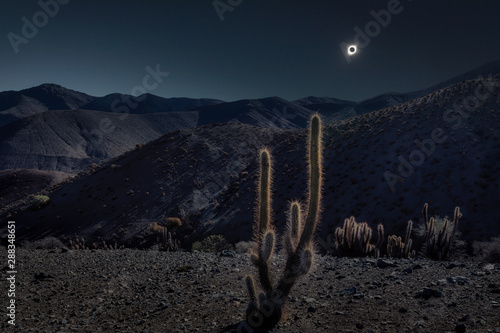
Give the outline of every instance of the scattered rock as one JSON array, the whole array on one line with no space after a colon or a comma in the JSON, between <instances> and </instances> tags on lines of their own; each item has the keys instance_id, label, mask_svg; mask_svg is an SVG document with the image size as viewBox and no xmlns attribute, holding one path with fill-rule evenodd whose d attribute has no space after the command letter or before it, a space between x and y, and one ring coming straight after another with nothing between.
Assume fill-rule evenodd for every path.
<instances>
[{"instance_id":1,"label":"scattered rock","mask_svg":"<svg viewBox=\"0 0 500 333\"><path fill-rule=\"evenodd\" d=\"M447 277L446 279L442 279L437 281L437 285L453 284L457 284L461 285L470 283L469 279L466 278L461 276L458 276L454 277Z\"/></svg>"},{"instance_id":2,"label":"scattered rock","mask_svg":"<svg viewBox=\"0 0 500 333\"><path fill-rule=\"evenodd\" d=\"M348 296L356 294L357 289L355 288L357 287L354 287L346 289L340 291L340 295L343 296Z\"/></svg>"},{"instance_id":3,"label":"scattered rock","mask_svg":"<svg viewBox=\"0 0 500 333\"><path fill-rule=\"evenodd\" d=\"M450 269L452 269L458 267L463 267L467 266L463 263L461 263L456 261L450 264L445 268Z\"/></svg>"},{"instance_id":4,"label":"scattered rock","mask_svg":"<svg viewBox=\"0 0 500 333\"><path fill-rule=\"evenodd\" d=\"M429 288L423 288L423 290L418 292L415 297L418 298L422 298L426 300L427 300L432 297L436 297L438 298L443 296L441 291Z\"/></svg>"},{"instance_id":5,"label":"scattered rock","mask_svg":"<svg viewBox=\"0 0 500 333\"><path fill-rule=\"evenodd\" d=\"M455 329L455 332L463 333L466 332L466 325L462 323L463 324L458 324L456 325L454 331Z\"/></svg>"},{"instance_id":6,"label":"scattered rock","mask_svg":"<svg viewBox=\"0 0 500 333\"><path fill-rule=\"evenodd\" d=\"M364 298L365 295L362 293L357 293L353 295L353 298L357 299L361 299Z\"/></svg>"},{"instance_id":7,"label":"scattered rock","mask_svg":"<svg viewBox=\"0 0 500 333\"><path fill-rule=\"evenodd\" d=\"M383 259L381 258L377 260L377 267L382 268L393 267L397 267L397 263L396 265L393 261L387 259Z\"/></svg>"},{"instance_id":8,"label":"scattered rock","mask_svg":"<svg viewBox=\"0 0 500 333\"><path fill-rule=\"evenodd\" d=\"M487 271L491 271L495 269L495 265L493 264L488 264L484 266L483 269Z\"/></svg>"},{"instance_id":9,"label":"scattered rock","mask_svg":"<svg viewBox=\"0 0 500 333\"><path fill-rule=\"evenodd\" d=\"M413 269L411 268L407 268L403 270L404 273L409 274L413 273Z\"/></svg>"},{"instance_id":10,"label":"scattered rock","mask_svg":"<svg viewBox=\"0 0 500 333\"><path fill-rule=\"evenodd\" d=\"M34 275L35 280L42 281L46 281L53 280L54 278L52 275L46 274L42 272Z\"/></svg>"},{"instance_id":11,"label":"scattered rock","mask_svg":"<svg viewBox=\"0 0 500 333\"><path fill-rule=\"evenodd\" d=\"M224 251L220 252L220 256L223 257L230 257L232 258L236 257L236 252L232 250L222 250Z\"/></svg>"}]
</instances>

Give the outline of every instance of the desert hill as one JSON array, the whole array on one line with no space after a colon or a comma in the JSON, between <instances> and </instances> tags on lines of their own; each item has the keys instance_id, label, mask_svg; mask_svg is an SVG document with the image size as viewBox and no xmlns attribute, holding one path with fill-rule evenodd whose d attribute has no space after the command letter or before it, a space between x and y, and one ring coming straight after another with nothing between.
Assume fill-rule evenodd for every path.
<instances>
[{"instance_id":1,"label":"desert hill","mask_svg":"<svg viewBox=\"0 0 500 333\"><path fill-rule=\"evenodd\" d=\"M53 110L27 117L2 127L0 133L0 169L33 169L74 173L86 169L91 163L97 163L124 153L139 144L147 142L159 137L164 134L182 128L196 127L198 115L192 112L174 112L142 115L110 113L87 110Z\"/></svg>"},{"instance_id":2,"label":"desert hill","mask_svg":"<svg viewBox=\"0 0 500 333\"><path fill-rule=\"evenodd\" d=\"M274 160L274 197L273 206L279 231L283 229L288 201L293 198L305 201L306 182L305 147L306 130L266 128L230 122L173 132L63 183L48 193L53 203L39 211L30 211L14 214L21 234L28 238L37 238L49 235L72 237L76 235L91 239L108 239L130 245L145 246L153 240L146 239L148 224L172 216L181 216L185 225L177 232L185 246L209 234L222 234L231 242L250 239L255 199L255 182L258 169L256 158L259 148L270 146ZM402 233L407 221L412 218L417 224L423 204L428 201L431 215L451 215L455 206L460 206L464 216L459 227L466 239L484 239L500 233L497 199L500 195L500 169L496 162L500 157L500 120L498 116L500 81L498 77L490 80L472 80L455 84L409 102L328 124L324 128L324 167L325 173L323 219L318 235L324 238L348 216L356 216L358 221L367 221L372 225L383 222L387 233Z\"/></svg>"}]
</instances>

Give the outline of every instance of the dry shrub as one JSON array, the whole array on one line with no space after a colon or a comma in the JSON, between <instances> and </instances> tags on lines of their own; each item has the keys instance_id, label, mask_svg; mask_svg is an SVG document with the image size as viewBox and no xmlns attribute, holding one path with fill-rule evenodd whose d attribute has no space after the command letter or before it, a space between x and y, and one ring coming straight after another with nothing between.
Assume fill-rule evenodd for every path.
<instances>
[{"instance_id":1,"label":"dry shrub","mask_svg":"<svg viewBox=\"0 0 500 333\"><path fill-rule=\"evenodd\" d=\"M249 242L243 241L241 241L235 244L235 250L237 253L244 254L250 253L250 251L257 249L257 244L256 242L248 241Z\"/></svg>"},{"instance_id":2,"label":"dry shrub","mask_svg":"<svg viewBox=\"0 0 500 333\"><path fill-rule=\"evenodd\" d=\"M482 241L474 241L473 246L474 256L479 260L485 262L500 263L500 236L494 238L490 241L480 242Z\"/></svg>"},{"instance_id":3,"label":"dry shrub","mask_svg":"<svg viewBox=\"0 0 500 333\"><path fill-rule=\"evenodd\" d=\"M150 233L159 234L162 232L163 228L163 227L158 224L157 222L154 222L149 224L149 230L152 232Z\"/></svg>"},{"instance_id":4,"label":"dry shrub","mask_svg":"<svg viewBox=\"0 0 500 333\"><path fill-rule=\"evenodd\" d=\"M166 220L166 227L170 229L173 228L178 228L182 226L182 222L180 218L176 217L168 217Z\"/></svg>"},{"instance_id":5,"label":"dry shrub","mask_svg":"<svg viewBox=\"0 0 500 333\"><path fill-rule=\"evenodd\" d=\"M27 249L60 249L64 247L64 245L60 240L55 237L50 236L39 240L37 240L33 242L29 242L27 241L22 244L23 247Z\"/></svg>"},{"instance_id":6,"label":"dry shrub","mask_svg":"<svg viewBox=\"0 0 500 333\"><path fill-rule=\"evenodd\" d=\"M192 250L199 252L220 252L228 249L232 249L232 245L227 242L225 238L221 235L211 235L201 241L194 242L192 245Z\"/></svg>"}]
</instances>

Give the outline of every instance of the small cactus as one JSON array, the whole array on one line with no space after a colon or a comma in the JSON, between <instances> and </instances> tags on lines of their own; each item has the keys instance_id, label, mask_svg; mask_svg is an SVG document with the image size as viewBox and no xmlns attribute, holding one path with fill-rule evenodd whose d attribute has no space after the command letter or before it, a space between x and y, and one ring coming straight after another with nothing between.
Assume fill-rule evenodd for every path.
<instances>
[{"instance_id":1,"label":"small cactus","mask_svg":"<svg viewBox=\"0 0 500 333\"><path fill-rule=\"evenodd\" d=\"M382 224L379 224L377 227L377 233L378 239L377 237L377 242L375 245L375 257L378 258L380 257L380 250L384 241L384 228Z\"/></svg>"},{"instance_id":2,"label":"small cactus","mask_svg":"<svg viewBox=\"0 0 500 333\"><path fill-rule=\"evenodd\" d=\"M404 243L401 237L394 235L388 236L387 253L388 257L399 258L410 258L415 257L415 250L411 251L413 240L412 242L411 235L413 223L412 220L408 221L406 233Z\"/></svg>"}]
</instances>

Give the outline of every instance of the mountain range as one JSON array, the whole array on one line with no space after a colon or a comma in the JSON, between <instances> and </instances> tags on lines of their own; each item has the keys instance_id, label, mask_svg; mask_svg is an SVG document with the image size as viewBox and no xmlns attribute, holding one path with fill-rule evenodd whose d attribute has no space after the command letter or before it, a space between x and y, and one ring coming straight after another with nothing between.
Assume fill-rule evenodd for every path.
<instances>
[{"instance_id":1,"label":"mountain range","mask_svg":"<svg viewBox=\"0 0 500 333\"><path fill-rule=\"evenodd\" d=\"M12 91L0 93L0 149L0 170L17 169L22 168L75 173L84 170L88 165L118 156L138 144L144 144L174 130L230 121L268 128L304 128L312 112L321 112L325 122L338 121L403 103L449 85L475 77L500 74L500 60L480 67L427 89L409 93L387 93L358 103L339 99L323 97L309 97L293 101L289 101L276 97L228 102L212 99L164 98L150 94L136 97L117 93L101 97L94 97L52 84L46 84L16 92Z\"/></svg>"},{"instance_id":2,"label":"mountain range","mask_svg":"<svg viewBox=\"0 0 500 333\"><path fill-rule=\"evenodd\" d=\"M231 242L251 239L255 196L255 183L258 172L257 153L264 145L271 149L275 169L273 206L278 229L283 230L289 199L300 199L303 203L307 183L305 157L306 126L311 113L319 112L324 120L325 163L324 204L319 234L324 238L351 215L372 225L383 222L387 232L402 234L409 218L418 224L421 208L427 201L432 215L451 215L455 206L460 206L464 216L459 227L465 239L484 239L500 233L496 198L500 197L500 118L497 111L500 106L500 62L495 62L423 91L404 94L387 94L359 103L324 97L309 97L290 102L278 97L228 102L215 100L165 99L149 94L142 99L143 106L125 113L113 112L113 101L134 98L123 94L97 99L53 85L0 94L0 106L21 111L21 104L9 103L7 99L33 102L25 113L13 113L18 119L0 127L0 169L36 169L49 187L25 187L30 191L44 193L51 198L50 204L37 212L29 209L29 199L0 193L1 215L16 219L20 234L28 240L53 235L66 239L79 236L94 240L107 240L130 246L146 247L152 245L147 233L149 223L160 222L168 216L180 216L184 223L177 235L185 247L209 234L222 234ZM34 172L9 171L0 174L0 181L13 188L12 173L21 178L36 177ZM57 183L54 172L78 173ZM53 97L34 92L39 90ZM58 110L64 103L67 109Z\"/></svg>"}]
</instances>

